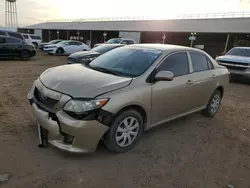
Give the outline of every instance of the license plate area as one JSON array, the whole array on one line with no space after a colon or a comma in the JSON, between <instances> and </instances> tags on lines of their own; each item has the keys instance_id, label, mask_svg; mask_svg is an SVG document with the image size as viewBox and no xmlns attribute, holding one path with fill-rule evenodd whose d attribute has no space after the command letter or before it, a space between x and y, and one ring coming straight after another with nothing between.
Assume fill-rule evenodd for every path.
<instances>
[{"instance_id":1,"label":"license plate area","mask_svg":"<svg viewBox=\"0 0 250 188\"><path fill-rule=\"evenodd\" d=\"M39 143L38 147L42 148L47 147L48 147L48 141L49 131L41 126L41 125L38 124L38 131Z\"/></svg>"}]
</instances>

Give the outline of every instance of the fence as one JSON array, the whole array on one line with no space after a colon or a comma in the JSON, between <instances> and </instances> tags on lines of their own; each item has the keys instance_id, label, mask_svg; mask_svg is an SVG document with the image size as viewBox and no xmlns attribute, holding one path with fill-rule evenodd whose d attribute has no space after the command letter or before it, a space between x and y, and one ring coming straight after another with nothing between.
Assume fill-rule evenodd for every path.
<instances>
[{"instance_id":1,"label":"fence","mask_svg":"<svg viewBox=\"0 0 250 188\"><path fill-rule=\"evenodd\" d=\"M190 14L183 14L174 16L170 18L162 18L158 20L177 19L212 19L231 18L249 18L250 16L250 12L226 12L224 13L210 13ZM159 19L148 17L150 16L129 16L125 17L109 17L91 18L73 19L69 19L51 20L46 21L48 22L91 22L110 21L123 21L142 20L157 20Z\"/></svg>"}]
</instances>

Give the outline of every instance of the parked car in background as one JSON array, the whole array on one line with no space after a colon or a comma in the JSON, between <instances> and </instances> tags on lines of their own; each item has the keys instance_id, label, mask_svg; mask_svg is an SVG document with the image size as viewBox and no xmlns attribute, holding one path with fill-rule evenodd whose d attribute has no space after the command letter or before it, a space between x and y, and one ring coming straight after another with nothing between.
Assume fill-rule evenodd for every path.
<instances>
[{"instance_id":1,"label":"parked car in background","mask_svg":"<svg viewBox=\"0 0 250 188\"><path fill-rule=\"evenodd\" d=\"M7 36L15 37L20 39L23 40L24 40L24 38L21 33L17 32L4 30L0 30L0 35Z\"/></svg>"},{"instance_id":2,"label":"parked car in background","mask_svg":"<svg viewBox=\"0 0 250 188\"><path fill-rule=\"evenodd\" d=\"M32 57L36 55L36 51L33 46L20 39L13 37L5 36L1 36L0 34L0 57L3 58L19 58L26 61L30 59L30 57Z\"/></svg>"},{"instance_id":3,"label":"parked car in background","mask_svg":"<svg viewBox=\"0 0 250 188\"><path fill-rule=\"evenodd\" d=\"M64 40L66 41L62 41L56 44L47 45L43 48L44 50L45 51L52 55L56 54L58 55L71 54L77 52L90 50L89 46L81 42L72 40Z\"/></svg>"},{"instance_id":4,"label":"parked car in background","mask_svg":"<svg viewBox=\"0 0 250 188\"><path fill-rule=\"evenodd\" d=\"M37 49L39 45L40 45L42 41L41 37L37 35L31 34L22 33L23 36L26 42L30 44L33 44L36 49Z\"/></svg>"},{"instance_id":5,"label":"parked car in background","mask_svg":"<svg viewBox=\"0 0 250 188\"><path fill-rule=\"evenodd\" d=\"M45 43L42 43L39 45L39 49L43 51L44 46L54 44L56 44L64 40L58 39L57 40L53 40L49 42Z\"/></svg>"},{"instance_id":6,"label":"parked car in background","mask_svg":"<svg viewBox=\"0 0 250 188\"><path fill-rule=\"evenodd\" d=\"M235 47L228 51L225 55L217 57L216 60L217 61L219 65L223 65L223 66L227 67L231 75L232 76L236 75L245 77L250 78L250 47Z\"/></svg>"},{"instance_id":7,"label":"parked car in background","mask_svg":"<svg viewBox=\"0 0 250 188\"><path fill-rule=\"evenodd\" d=\"M154 44L139 44L137 45L130 45L112 50L98 57L86 66L80 64L66 65L51 68L42 73L34 83L28 94L33 113L39 126L40 135L48 135L41 138L42 146L48 142L58 148L66 151L79 153L95 151L100 140L102 140L109 150L116 152L126 152L134 147L143 131L163 123L202 110L205 115L211 117L218 112L225 89L228 83L228 70L224 67L219 65L206 53L197 49L172 45Z\"/></svg>"},{"instance_id":8,"label":"parked car in background","mask_svg":"<svg viewBox=\"0 0 250 188\"><path fill-rule=\"evenodd\" d=\"M94 59L102 54L106 53L107 52L116 48L124 46L123 44L103 44L94 48L89 51L78 52L71 54L68 58L68 64L80 63L85 64L85 63L89 63Z\"/></svg>"},{"instance_id":9,"label":"parked car in background","mask_svg":"<svg viewBox=\"0 0 250 188\"><path fill-rule=\"evenodd\" d=\"M123 45L135 44L135 41L132 39L118 38L113 38L109 40L105 43L110 44L125 44ZM94 47L96 47L100 45L100 44L104 44L102 43L97 43L99 44L95 44Z\"/></svg>"}]
</instances>

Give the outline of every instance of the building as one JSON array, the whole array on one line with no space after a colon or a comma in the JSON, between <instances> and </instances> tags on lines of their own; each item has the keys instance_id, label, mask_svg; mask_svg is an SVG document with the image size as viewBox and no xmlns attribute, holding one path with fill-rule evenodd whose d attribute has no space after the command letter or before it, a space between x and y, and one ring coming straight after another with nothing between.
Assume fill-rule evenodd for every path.
<instances>
[{"instance_id":1,"label":"building","mask_svg":"<svg viewBox=\"0 0 250 188\"><path fill-rule=\"evenodd\" d=\"M17 29L21 32L30 33L34 33L42 36L43 41L47 41L58 38L63 39L71 39L80 40L92 46L96 43L102 42L111 38L118 37L133 38L139 43L161 43L174 44L197 47L206 51L213 57L233 47L240 40L249 41L250 25L250 12L242 12L240 13L222 13L208 14L186 15L181 15L175 19L163 20L148 20L141 18L133 18L125 19L121 18L103 19L96 19L64 20L46 22L28 26Z\"/></svg>"}]
</instances>

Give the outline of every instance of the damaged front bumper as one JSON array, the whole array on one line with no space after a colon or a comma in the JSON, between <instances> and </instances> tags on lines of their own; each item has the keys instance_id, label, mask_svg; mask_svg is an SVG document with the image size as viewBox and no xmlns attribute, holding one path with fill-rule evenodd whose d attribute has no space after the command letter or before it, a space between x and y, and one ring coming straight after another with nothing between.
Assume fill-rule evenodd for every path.
<instances>
[{"instance_id":1,"label":"damaged front bumper","mask_svg":"<svg viewBox=\"0 0 250 188\"><path fill-rule=\"evenodd\" d=\"M109 128L108 126L98 121L94 118L87 120L77 120L73 118L67 114L62 110L63 106L71 97L46 89L38 79L33 85L28 95L28 98L30 102L32 111L36 119L38 124L44 129L48 131L48 142L54 146L62 150L75 153L83 153L94 152L100 140L105 133ZM45 96L51 98L58 100L58 102L50 109L41 103L34 94L35 92L35 87L42 91Z\"/></svg>"}]
</instances>

